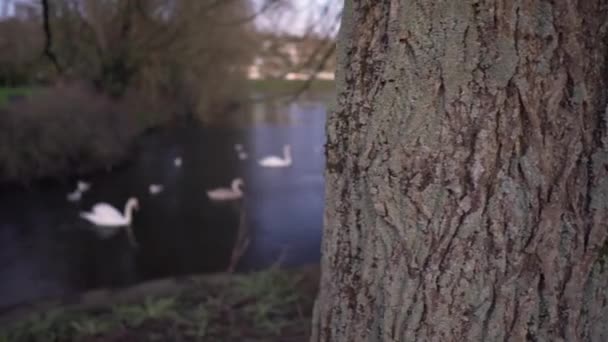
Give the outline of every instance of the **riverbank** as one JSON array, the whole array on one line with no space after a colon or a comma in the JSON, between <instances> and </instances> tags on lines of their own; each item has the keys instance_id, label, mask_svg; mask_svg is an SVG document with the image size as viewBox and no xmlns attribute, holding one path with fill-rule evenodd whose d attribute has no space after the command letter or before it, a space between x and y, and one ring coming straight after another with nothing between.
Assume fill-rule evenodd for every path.
<instances>
[{"instance_id":1,"label":"riverbank","mask_svg":"<svg viewBox=\"0 0 608 342\"><path fill-rule=\"evenodd\" d=\"M144 132L186 118L177 106L161 102L157 99L148 99L140 94L132 94L119 101L108 98L81 83L42 88L0 88L0 184L27 184L46 179L66 179L113 168L129 160L132 156L134 143ZM309 94L333 94L334 81L316 80L309 84L305 81L258 80L248 82L248 91L253 94L262 94L270 100L289 96L305 88ZM225 111L220 111L216 116L225 118Z\"/></svg>"},{"instance_id":2,"label":"riverbank","mask_svg":"<svg viewBox=\"0 0 608 342\"><path fill-rule=\"evenodd\" d=\"M113 166L127 158L134 139L139 132L137 123L127 106L113 101L87 88L74 85L49 88L39 88L28 93L28 89L4 89L2 93L6 103L0 106L0 183L30 183L37 180L67 177Z\"/></svg>"},{"instance_id":3,"label":"riverbank","mask_svg":"<svg viewBox=\"0 0 608 342\"><path fill-rule=\"evenodd\" d=\"M310 82L305 80L295 80L273 79L261 79L259 80L249 80L248 83L250 92L257 93L262 93L270 95L282 96L286 96L297 93L303 90L309 93L318 94L318 93L325 94L333 94L335 91L335 81L331 80L322 80L316 79Z\"/></svg>"},{"instance_id":4,"label":"riverbank","mask_svg":"<svg viewBox=\"0 0 608 342\"><path fill-rule=\"evenodd\" d=\"M132 341L308 341L313 304L319 281L319 267L315 265L292 270L272 269L249 274L223 274L154 281L118 291L103 290L95 291L62 301L51 301L21 308L0 316L0 341Z\"/></svg>"}]
</instances>

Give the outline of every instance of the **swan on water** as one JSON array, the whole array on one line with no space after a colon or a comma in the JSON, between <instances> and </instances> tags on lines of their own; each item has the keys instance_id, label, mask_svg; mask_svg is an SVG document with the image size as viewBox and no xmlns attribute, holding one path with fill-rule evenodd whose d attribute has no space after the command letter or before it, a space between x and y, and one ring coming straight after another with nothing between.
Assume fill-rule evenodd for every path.
<instances>
[{"instance_id":1,"label":"swan on water","mask_svg":"<svg viewBox=\"0 0 608 342\"><path fill-rule=\"evenodd\" d=\"M157 184L150 184L149 187L149 192L151 195L155 195L158 194L163 191L164 188L163 185Z\"/></svg>"},{"instance_id":2,"label":"swan on water","mask_svg":"<svg viewBox=\"0 0 608 342\"><path fill-rule=\"evenodd\" d=\"M181 167L182 165L182 159L181 157L177 157L174 159L174 163L175 167Z\"/></svg>"},{"instance_id":3,"label":"swan on water","mask_svg":"<svg viewBox=\"0 0 608 342\"><path fill-rule=\"evenodd\" d=\"M248 159L248 155L246 151L244 150L244 146L241 144L238 143L234 145L234 148L237 154L238 159L240 160L244 160Z\"/></svg>"},{"instance_id":4,"label":"swan on water","mask_svg":"<svg viewBox=\"0 0 608 342\"><path fill-rule=\"evenodd\" d=\"M96 233L102 238L108 238L118 233L119 229L123 227L126 229L130 242L137 247L131 227L132 217L133 219L133 211L139 209L139 203L137 198L132 197L127 200L124 210L124 213L121 213L115 208L109 204L105 203L99 203L95 204L90 212L81 212L80 217L94 224Z\"/></svg>"},{"instance_id":5,"label":"swan on water","mask_svg":"<svg viewBox=\"0 0 608 342\"><path fill-rule=\"evenodd\" d=\"M291 145L284 145L283 150L283 154L284 154L283 158L276 156L269 156L262 159L258 161L262 167L275 168L289 167L292 163L291 150Z\"/></svg>"},{"instance_id":6,"label":"swan on water","mask_svg":"<svg viewBox=\"0 0 608 342\"><path fill-rule=\"evenodd\" d=\"M77 190L83 193L89 190L91 186L90 183L80 180L77 183Z\"/></svg>"},{"instance_id":7,"label":"swan on water","mask_svg":"<svg viewBox=\"0 0 608 342\"><path fill-rule=\"evenodd\" d=\"M88 183L80 180L77 182L77 186L76 188L73 192L69 193L68 193L66 197L68 201L72 202L76 202L81 200L83 194L90 189L90 183Z\"/></svg>"},{"instance_id":8,"label":"swan on water","mask_svg":"<svg viewBox=\"0 0 608 342\"><path fill-rule=\"evenodd\" d=\"M72 192L67 194L67 200L71 202L75 202L80 201L80 200L82 197L82 192L77 189Z\"/></svg>"},{"instance_id":9,"label":"swan on water","mask_svg":"<svg viewBox=\"0 0 608 342\"><path fill-rule=\"evenodd\" d=\"M227 201L239 199L244 195L240 187L244 184L243 180L240 178L235 178L231 184L231 188L220 188L209 190L207 191L207 195L211 200L216 201Z\"/></svg>"}]
</instances>

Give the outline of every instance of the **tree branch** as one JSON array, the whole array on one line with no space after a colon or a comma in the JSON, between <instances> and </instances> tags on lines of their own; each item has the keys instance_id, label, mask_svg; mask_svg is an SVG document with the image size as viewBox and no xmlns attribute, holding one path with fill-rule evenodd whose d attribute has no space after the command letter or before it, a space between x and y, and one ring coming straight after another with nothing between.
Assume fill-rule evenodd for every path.
<instances>
[{"instance_id":1,"label":"tree branch","mask_svg":"<svg viewBox=\"0 0 608 342\"><path fill-rule=\"evenodd\" d=\"M321 58L319 62L309 78L304 82L300 88L295 91L295 92L289 100L290 101L294 101L298 99L302 94L308 90L316 78L316 74L322 70L327 62L333 55L336 49L336 44L332 42Z\"/></svg>"},{"instance_id":2,"label":"tree branch","mask_svg":"<svg viewBox=\"0 0 608 342\"><path fill-rule=\"evenodd\" d=\"M41 0L42 7L43 11L43 28L45 35L45 45L43 53L44 56L48 57L51 62L54 66L56 68L57 72L61 74L63 70L56 56L52 50L52 31L50 25L50 13L49 0Z\"/></svg>"}]
</instances>

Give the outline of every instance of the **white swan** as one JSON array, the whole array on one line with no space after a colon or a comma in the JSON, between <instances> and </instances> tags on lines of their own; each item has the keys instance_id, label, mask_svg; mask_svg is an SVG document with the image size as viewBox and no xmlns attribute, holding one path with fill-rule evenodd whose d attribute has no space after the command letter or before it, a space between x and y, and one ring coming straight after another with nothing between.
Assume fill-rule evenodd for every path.
<instances>
[{"instance_id":1,"label":"white swan","mask_svg":"<svg viewBox=\"0 0 608 342\"><path fill-rule=\"evenodd\" d=\"M283 152L284 156L283 158L276 156L269 156L262 159L257 162L263 167L276 168L288 167L292 164L291 149L290 145L285 145L283 148Z\"/></svg>"},{"instance_id":2,"label":"white swan","mask_svg":"<svg viewBox=\"0 0 608 342\"><path fill-rule=\"evenodd\" d=\"M71 202L75 202L80 201L80 200L82 196L82 192L77 189L72 192L67 194L66 199Z\"/></svg>"},{"instance_id":3,"label":"white swan","mask_svg":"<svg viewBox=\"0 0 608 342\"><path fill-rule=\"evenodd\" d=\"M238 159L240 160L244 160L248 159L248 155L246 151L245 152L244 147L242 144L238 144L238 143L234 145L234 148L237 154Z\"/></svg>"},{"instance_id":4,"label":"white swan","mask_svg":"<svg viewBox=\"0 0 608 342\"><path fill-rule=\"evenodd\" d=\"M83 193L89 190L91 186L90 183L83 181L79 180L77 183L77 190Z\"/></svg>"},{"instance_id":5,"label":"white swan","mask_svg":"<svg viewBox=\"0 0 608 342\"><path fill-rule=\"evenodd\" d=\"M239 199L243 196L243 192L240 188L244 183L241 178L235 178L231 184L231 188L220 188L209 190L207 191L207 195L211 200L216 201L227 201Z\"/></svg>"},{"instance_id":6,"label":"white swan","mask_svg":"<svg viewBox=\"0 0 608 342\"><path fill-rule=\"evenodd\" d=\"M177 157L174 159L174 163L175 167L181 167L182 165L182 159L181 157Z\"/></svg>"},{"instance_id":7,"label":"white swan","mask_svg":"<svg viewBox=\"0 0 608 342\"><path fill-rule=\"evenodd\" d=\"M87 220L95 225L95 230L100 238L107 238L116 234L122 226L126 229L131 243L136 246L137 244L134 239L132 230L130 227L132 221L133 211L139 209L139 203L137 199L133 197L128 199L125 206L124 213L123 215L114 207L106 203L99 203L94 205L91 212L81 212L80 217Z\"/></svg>"},{"instance_id":8,"label":"white swan","mask_svg":"<svg viewBox=\"0 0 608 342\"><path fill-rule=\"evenodd\" d=\"M90 189L90 183L88 183L80 180L77 182L77 186L76 188L73 192L69 193L68 193L66 197L68 201L72 202L76 202L81 200L83 194Z\"/></svg>"},{"instance_id":9,"label":"white swan","mask_svg":"<svg viewBox=\"0 0 608 342\"><path fill-rule=\"evenodd\" d=\"M149 187L149 192L151 195L155 195L158 194L164 190L164 189L163 185L157 184L150 184Z\"/></svg>"}]
</instances>

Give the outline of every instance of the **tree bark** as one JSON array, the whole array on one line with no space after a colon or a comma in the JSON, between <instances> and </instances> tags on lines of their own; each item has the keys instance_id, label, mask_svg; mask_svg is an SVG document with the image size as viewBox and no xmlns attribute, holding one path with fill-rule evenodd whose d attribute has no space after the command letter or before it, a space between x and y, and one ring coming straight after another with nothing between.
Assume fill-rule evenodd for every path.
<instances>
[{"instance_id":1,"label":"tree bark","mask_svg":"<svg viewBox=\"0 0 608 342\"><path fill-rule=\"evenodd\" d=\"M607 50L608 2L604 0L467 0L455 1L385 0L346 0L338 50L338 94L336 107L327 120L326 202L321 287L315 310L312 341L608 341L608 273L606 267L608 223Z\"/></svg>"}]
</instances>

